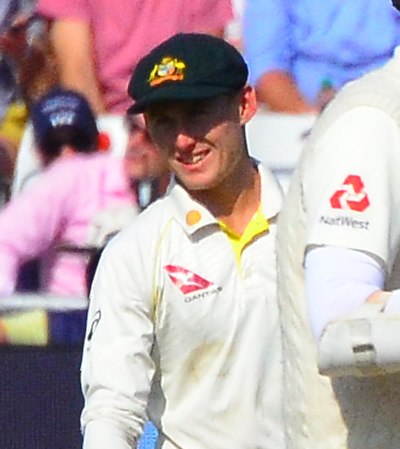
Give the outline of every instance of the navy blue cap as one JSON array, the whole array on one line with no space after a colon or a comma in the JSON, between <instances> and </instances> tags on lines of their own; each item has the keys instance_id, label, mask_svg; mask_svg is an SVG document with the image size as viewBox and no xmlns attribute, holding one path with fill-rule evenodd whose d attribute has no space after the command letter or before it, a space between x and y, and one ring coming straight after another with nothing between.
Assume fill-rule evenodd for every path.
<instances>
[{"instance_id":1,"label":"navy blue cap","mask_svg":"<svg viewBox=\"0 0 400 449\"><path fill-rule=\"evenodd\" d=\"M158 102L175 100L180 101L208 99L219 95L228 94L239 90L246 84L248 75L248 68L242 56L237 49L224 40L210 35L197 33L178 33L157 46L139 61L133 74L128 87L128 93L135 102L127 111L133 114L143 112L151 105Z\"/></svg>"},{"instance_id":2,"label":"navy blue cap","mask_svg":"<svg viewBox=\"0 0 400 449\"><path fill-rule=\"evenodd\" d=\"M95 116L84 96L75 91L57 87L51 90L32 105L31 118L36 139L40 141L50 132L58 128L66 126L76 128L90 135L96 135L98 132Z\"/></svg>"},{"instance_id":3,"label":"navy blue cap","mask_svg":"<svg viewBox=\"0 0 400 449\"><path fill-rule=\"evenodd\" d=\"M392 3L395 8L399 11L400 11L400 0L392 0Z\"/></svg>"}]
</instances>

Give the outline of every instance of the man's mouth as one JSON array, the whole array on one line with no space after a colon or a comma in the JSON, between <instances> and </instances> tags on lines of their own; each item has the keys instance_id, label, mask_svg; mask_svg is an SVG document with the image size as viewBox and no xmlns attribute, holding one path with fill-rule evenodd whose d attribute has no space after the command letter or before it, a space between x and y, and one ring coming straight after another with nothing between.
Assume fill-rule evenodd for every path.
<instances>
[{"instance_id":1,"label":"man's mouth","mask_svg":"<svg viewBox=\"0 0 400 449\"><path fill-rule=\"evenodd\" d=\"M187 165L192 165L196 164L200 162L209 154L209 150L205 150L194 154L195 153L190 153L186 155L181 155L177 157L177 161L180 163Z\"/></svg>"}]
</instances>

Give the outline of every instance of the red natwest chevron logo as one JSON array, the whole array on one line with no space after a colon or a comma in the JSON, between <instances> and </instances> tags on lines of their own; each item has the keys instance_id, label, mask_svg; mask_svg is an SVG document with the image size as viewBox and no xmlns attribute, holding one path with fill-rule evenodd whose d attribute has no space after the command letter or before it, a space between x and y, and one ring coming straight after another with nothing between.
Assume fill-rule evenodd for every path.
<instances>
[{"instance_id":1,"label":"red natwest chevron logo","mask_svg":"<svg viewBox=\"0 0 400 449\"><path fill-rule=\"evenodd\" d=\"M355 211L362 212L368 208L370 204L368 196L365 191L363 182L360 176L356 175L348 175L344 181L340 189L335 192L330 199L331 206L336 209L350 209Z\"/></svg>"},{"instance_id":2,"label":"red natwest chevron logo","mask_svg":"<svg viewBox=\"0 0 400 449\"><path fill-rule=\"evenodd\" d=\"M168 265L164 266L164 267L173 283L180 289L183 294L187 294L191 293L195 291L202 290L209 287L214 284L208 281L196 274L180 266Z\"/></svg>"}]
</instances>

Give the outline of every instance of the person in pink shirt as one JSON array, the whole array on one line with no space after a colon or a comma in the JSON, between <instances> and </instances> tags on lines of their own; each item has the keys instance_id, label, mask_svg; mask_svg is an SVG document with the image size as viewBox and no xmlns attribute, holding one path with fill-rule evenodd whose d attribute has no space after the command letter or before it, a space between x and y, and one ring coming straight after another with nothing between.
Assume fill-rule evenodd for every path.
<instances>
[{"instance_id":1,"label":"person in pink shirt","mask_svg":"<svg viewBox=\"0 0 400 449\"><path fill-rule=\"evenodd\" d=\"M97 151L98 132L94 115L86 100L82 95L70 90L56 89L51 91L34 105L31 116L37 146L46 167L31 186L9 202L0 213L0 295L8 295L14 292L19 269L25 261L40 256L41 264L41 291L55 295L68 296L86 296L85 273L88 254L80 249L86 246L91 222L98 212L108 207L128 206L134 208L137 199L131 188L131 182L123 159Z\"/></svg>"},{"instance_id":2,"label":"person in pink shirt","mask_svg":"<svg viewBox=\"0 0 400 449\"><path fill-rule=\"evenodd\" d=\"M222 36L226 27L233 16L231 0L120 0L116 1L104 0L38 0L37 12L50 20L50 39L54 48L61 84L85 93L96 114L112 113L117 114L124 113L131 103L127 94L127 85L133 69L141 57L160 42L178 32L202 32Z\"/></svg>"}]
</instances>

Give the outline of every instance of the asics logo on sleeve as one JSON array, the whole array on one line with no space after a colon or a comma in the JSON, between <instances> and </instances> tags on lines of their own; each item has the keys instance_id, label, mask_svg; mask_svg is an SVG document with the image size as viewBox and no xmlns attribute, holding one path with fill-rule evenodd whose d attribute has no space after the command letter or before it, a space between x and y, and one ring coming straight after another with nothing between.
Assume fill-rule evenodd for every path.
<instances>
[{"instance_id":1,"label":"asics logo on sleeve","mask_svg":"<svg viewBox=\"0 0 400 449\"><path fill-rule=\"evenodd\" d=\"M368 196L364 188L364 184L360 176L356 175L348 175L344 181L341 187L334 193L330 199L331 206L335 209L348 209L359 212L363 212L368 208L370 204Z\"/></svg>"},{"instance_id":2,"label":"asics logo on sleeve","mask_svg":"<svg viewBox=\"0 0 400 449\"><path fill-rule=\"evenodd\" d=\"M91 340L96 329L100 321L101 317L101 311L97 309L96 313L95 313L91 323L89 332L87 338L88 341L92 341Z\"/></svg>"},{"instance_id":3,"label":"asics logo on sleeve","mask_svg":"<svg viewBox=\"0 0 400 449\"><path fill-rule=\"evenodd\" d=\"M181 292L185 295L196 291L205 289L212 286L214 284L200 276L182 267L173 265L167 265L164 267L175 286L179 288Z\"/></svg>"}]
</instances>

